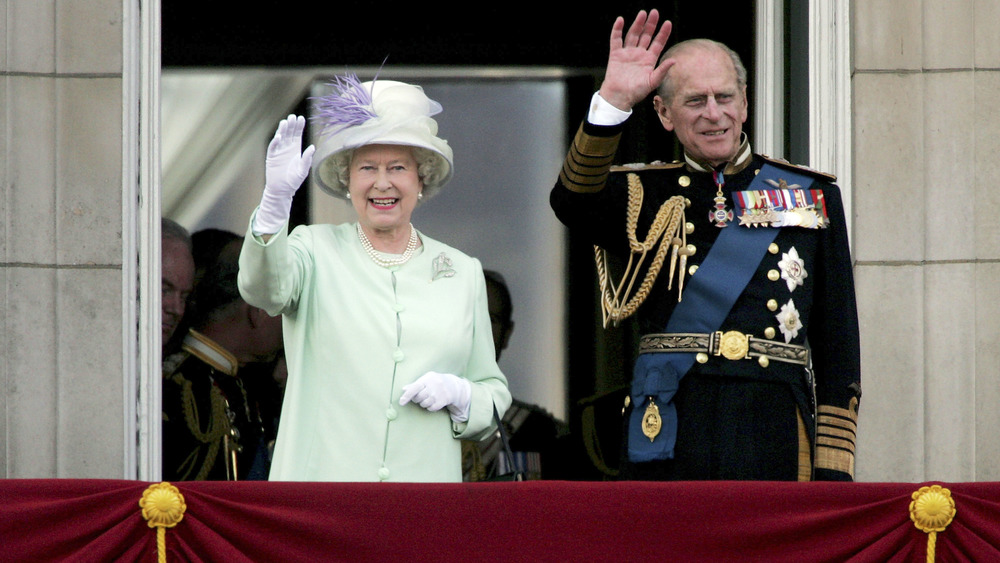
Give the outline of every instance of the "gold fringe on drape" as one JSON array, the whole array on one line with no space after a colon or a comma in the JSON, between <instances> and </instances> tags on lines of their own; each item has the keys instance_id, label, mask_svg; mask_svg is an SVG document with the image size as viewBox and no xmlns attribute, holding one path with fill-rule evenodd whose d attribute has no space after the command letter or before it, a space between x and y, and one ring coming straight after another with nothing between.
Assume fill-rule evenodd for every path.
<instances>
[{"instance_id":1,"label":"gold fringe on drape","mask_svg":"<svg viewBox=\"0 0 1000 563\"><path fill-rule=\"evenodd\" d=\"M166 563L166 538L165 534L166 528L171 528L177 525L183 518L186 506L183 496L176 487L166 482L161 482L150 486L145 490L139 502L143 518L147 520L148 527L157 528L157 543L158 563Z\"/></svg>"}]
</instances>

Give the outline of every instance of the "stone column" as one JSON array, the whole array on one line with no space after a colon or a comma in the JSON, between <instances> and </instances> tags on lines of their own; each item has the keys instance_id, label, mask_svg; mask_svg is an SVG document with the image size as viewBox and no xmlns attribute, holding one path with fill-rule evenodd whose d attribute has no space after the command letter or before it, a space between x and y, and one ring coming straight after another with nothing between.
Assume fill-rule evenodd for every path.
<instances>
[{"instance_id":1,"label":"stone column","mask_svg":"<svg viewBox=\"0 0 1000 563\"><path fill-rule=\"evenodd\" d=\"M127 276L134 275L137 258L124 252L135 240L130 228L137 203L122 196L136 191L122 170L133 170L135 164L122 159L136 152L127 145L134 142L123 93L129 88L124 61L131 59L125 48L129 6L138 3L125 0L0 0L0 121L0 296L0 478L124 478L135 464L134 398L127 397L134 375L124 373L136 346L125 343L137 323L124 320L135 305Z\"/></svg>"},{"instance_id":2,"label":"stone column","mask_svg":"<svg viewBox=\"0 0 1000 563\"><path fill-rule=\"evenodd\" d=\"M996 229L1000 198L994 182L1000 172L1000 117L1000 56L995 27L1000 18L1000 4L994 0L853 1L854 77L853 81L855 246L862 336L864 394L859 425L858 479L885 481L979 481L1000 479L1000 443L996 438L1000 408L1000 230Z\"/></svg>"}]
</instances>

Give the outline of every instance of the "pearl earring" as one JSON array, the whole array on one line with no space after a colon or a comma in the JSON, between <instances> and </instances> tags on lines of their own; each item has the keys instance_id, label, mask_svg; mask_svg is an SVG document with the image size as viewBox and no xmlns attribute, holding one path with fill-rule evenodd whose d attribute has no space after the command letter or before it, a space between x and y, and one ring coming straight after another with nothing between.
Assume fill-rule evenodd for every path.
<instances>
[{"instance_id":1,"label":"pearl earring","mask_svg":"<svg viewBox=\"0 0 1000 563\"><path fill-rule=\"evenodd\" d=\"M348 191L346 194L346 199L350 200L351 199L351 195Z\"/></svg>"},{"instance_id":2,"label":"pearl earring","mask_svg":"<svg viewBox=\"0 0 1000 563\"><path fill-rule=\"evenodd\" d=\"M418 200L422 200L423 196L423 192L419 192L418 195Z\"/></svg>"}]
</instances>

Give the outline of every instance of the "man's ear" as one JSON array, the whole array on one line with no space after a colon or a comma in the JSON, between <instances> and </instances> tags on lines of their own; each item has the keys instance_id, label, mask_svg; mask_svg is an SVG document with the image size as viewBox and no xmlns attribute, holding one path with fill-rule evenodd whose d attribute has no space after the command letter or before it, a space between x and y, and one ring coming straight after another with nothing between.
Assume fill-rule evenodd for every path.
<instances>
[{"instance_id":1,"label":"man's ear","mask_svg":"<svg viewBox=\"0 0 1000 563\"><path fill-rule=\"evenodd\" d=\"M747 88L745 84L742 88L742 106L741 115L742 123L745 123L748 117L748 107Z\"/></svg>"},{"instance_id":2,"label":"man's ear","mask_svg":"<svg viewBox=\"0 0 1000 563\"><path fill-rule=\"evenodd\" d=\"M659 95L655 95L653 99L654 110L662 125L667 131L673 131L674 127L671 112L669 107Z\"/></svg>"}]
</instances>

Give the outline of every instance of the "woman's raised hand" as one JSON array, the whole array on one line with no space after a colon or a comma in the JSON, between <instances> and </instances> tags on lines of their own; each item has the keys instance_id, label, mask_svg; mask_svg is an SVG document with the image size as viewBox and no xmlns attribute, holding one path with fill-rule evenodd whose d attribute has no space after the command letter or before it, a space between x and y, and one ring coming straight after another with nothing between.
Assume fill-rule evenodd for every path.
<instances>
[{"instance_id":1,"label":"woman's raised hand","mask_svg":"<svg viewBox=\"0 0 1000 563\"><path fill-rule=\"evenodd\" d=\"M281 121L267 149L265 164L265 186L261 203L254 216L252 231L256 234L276 234L288 220L293 196L309 174L316 146L312 145L301 151L305 120L303 116L290 115Z\"/></svg>"}]
</instances>

